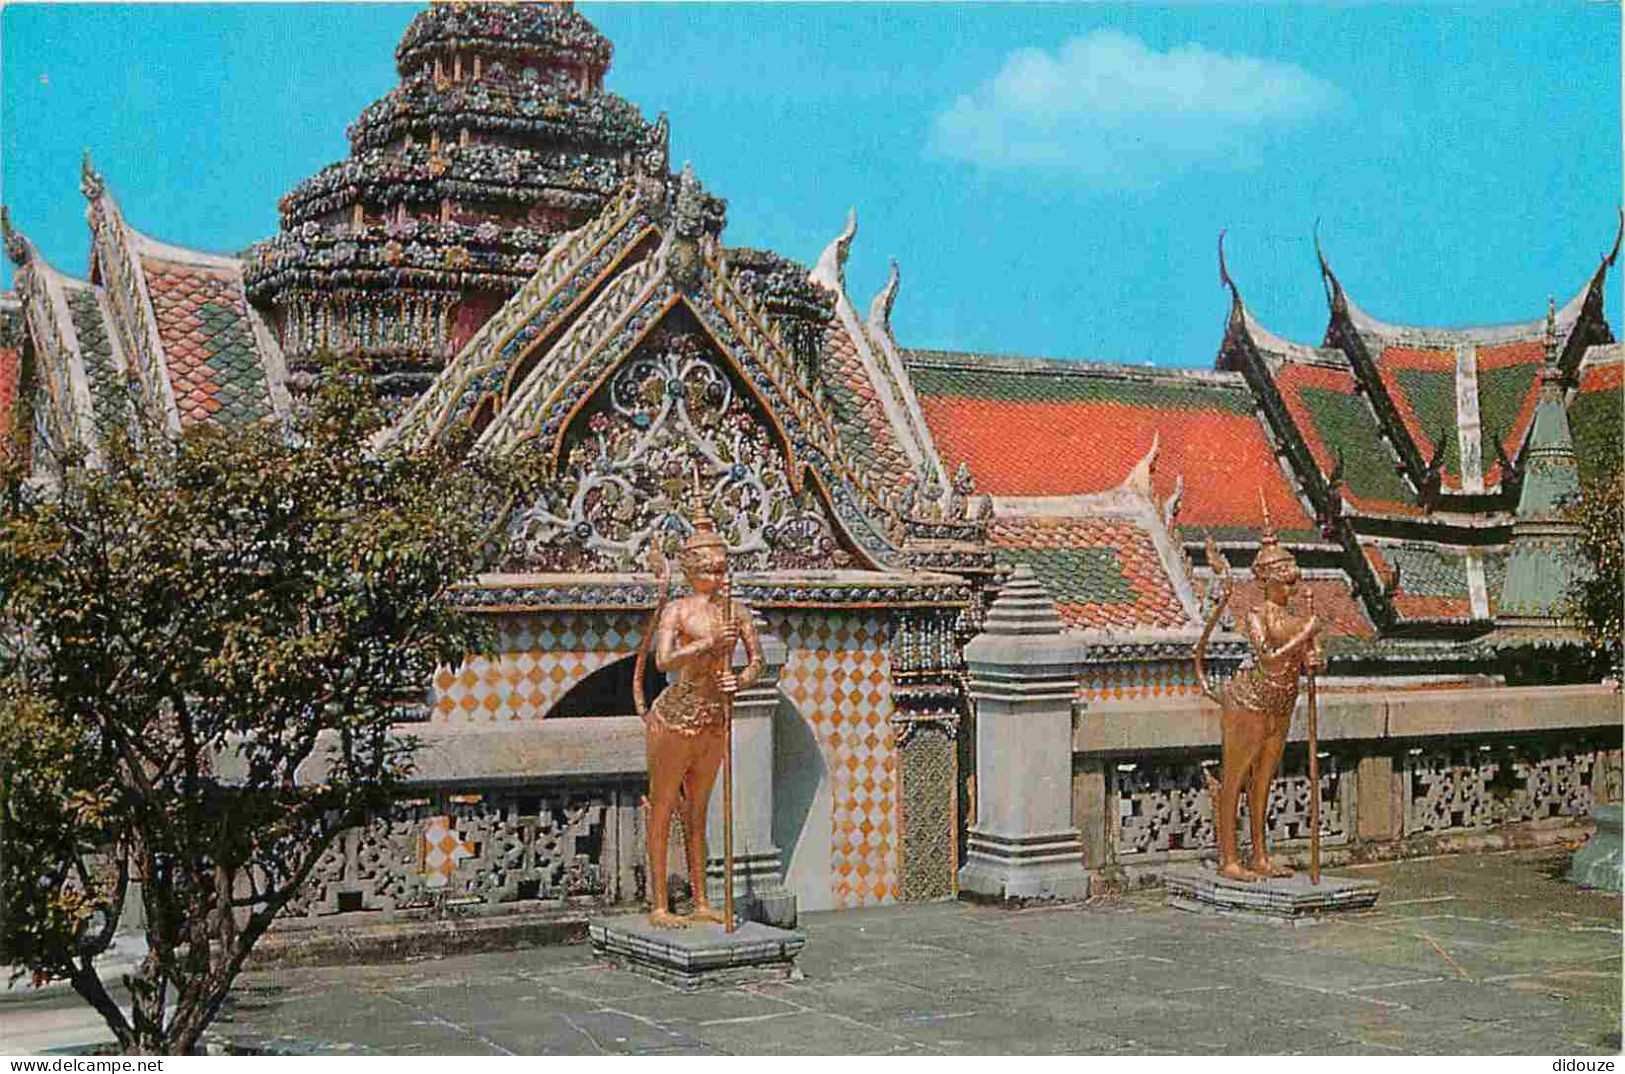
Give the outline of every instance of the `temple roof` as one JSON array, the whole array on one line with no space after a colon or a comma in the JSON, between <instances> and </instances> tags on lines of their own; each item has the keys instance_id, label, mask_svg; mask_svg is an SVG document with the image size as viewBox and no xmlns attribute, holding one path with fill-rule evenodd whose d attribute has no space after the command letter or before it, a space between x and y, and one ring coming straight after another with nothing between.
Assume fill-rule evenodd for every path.
<instances>
[{"instance_id":1,"label":"temple roof","mask_svg":"<svg viewBox=\"0 0 1625 1074\"><path fill-rule=\"evenodd\" d=\"M1361 549L1383 582L1394 614L1401 623L1487 623L1496 613L1504 576L1505 554L1503 547L1471 548L1421 541L1363 540Z\"/></svg>"},{"instance_id":2,"label":"temple roof","mask_svg":"<svg viewBox=\"0 0 1625 1074\"><path fill-rule=\"evenodd\" d=\"M568 2L564 3L433 3L413 18L396 49L397 64L403 76L441 52L466 49L559 65L586 65L600 77L611 63L612 43Z\"/></svg>"},{"instance_id":3,"label":"temple roof","mask_svg":"<svg viewBox=\"0 0 1625 1074\"><path fill-rule=\"evenodd\" d=\"M889 570L905 563L905 547L916 528L929 536L934 553L978 528L965 520L966 498L924 503L899 497L912 470L887 410L899 404L883 379L874 339L857 326L843 292L835 294L836 315L806 352L761 297L763 261L750 258L751 272L736 273L698 219L697 182L686 167L675 195L661 182L630 184L587 225L560 237L530 280L489 320L380 440L414 444L437 438L461 438L475 450L499 455L537 449L583 490L528 509L539 533L537 557L608 570L650 539L640 527L670 523L610 509L630 480L677 436L704 456L703 477L716 483L714 513L790 510L795 519L774 521L765 545L742 544L779 555L819 509L825 512L860 565ZM587 543L581 553L554 552L571 532ZM671 502L666 476L647 502ZM762 486L742 501L735 495L754 481ZM645 431L630 437L623 427L629 420ZM763 429L777 446L768 451Z\"/></svg>"},{"instance_id":4,"label":"temple roof","mask_svg":"<svg viewBox=\"0 0 1625 1074\"><path fill-rule=\"evenodd\" d=\"M129 226L101 177L87 163L82 181L91 229L91 280L75 279L56 270L7 222L7 250L18 265L16 311L36 355L33 383L20 385L13 374L13 392L28 392L43 411L35 425L58 449L77 441L94 461L114 429L150 425L176 432L199 421L229 423L285 416L289 407L281 355L266 326L246 301L238 260L163 243Z\"/></svg>"},{"instance_id":5,"label":"temple roof","mask_svg":"<svg viewBox=\"0 0 1625 1074\"><path fill-rule=\"evenodd\" d=\"M1248 539L1257 533L1261 491L1277 526L1289 537L1318 540L1315 527L1277 461L1243 378L1236 374L1159 370L1093 363L1043 360L911 349L904 358L935 444L949 469L966 462L980 490L998 496L1050 496L1100 492L1117 486L1156 447L1153 490L1160 503L1182 488L1177 521L1187 537L1211 533L1221 538Z\"/></svg>"},{"instance_id":6,"label":"temple roof","mask_svg":"<svg viewBox=\"0 0 1625 1074\"><path fill-rule=\"evenodd\" d=\"M272 415L277 409L272 399L275 377L267 372L243 291L241 265L233 259L193 255L154 244L132 231L151 303L158 338L164 352L183 426L202 421L232 422L258 420Z\"/></svg>"},{"instance_id":7,"label":"temple roof","mask_svg":"<svg viewBox=\"0 0 1625 1074\"><path fill-rule=\"evenodd\" d=\"M1552 360L1572 385L1586 349L1613 339L1604 314L1605 281L1625 235L1624 215L1611 251L1602 257L1596 270L1570 301L1547 317L1512 324L1454 328L1439 328L1385 323L1366 313L1351 298L1322 253L1319 260L1331 312L1324 345L1342 350L1393 444L1409 478L1429 496L1448 495L1480 496L1499 492L1505 475L1502 459L1516 462L1534 413L1538 371L1543 361Z\"/></svg>"},{"instance_id":8,"label":"temple roof","mask_svg":"<svg viewBox=\"0 0 1625 1074\"><path fill-rule=\"evenodd\" d=\"M1586 481L1602 472L1611 460L1617 465L1621 457L1622 404L1625 394L1625 345L1612 344L1590 348L1581 368L1579 381L1569 400L1568 415L1578 460L1581 480Z\"/></svg>"},{"instance_id":9,"label":"temple roof","mask_svg":"<svg viewBox=\"0 0 1625 1074\"><path fill-rule=\"evenodd\" d=\"M989 540L1001 565L1028 565L1054 599L1058 613L1069 628L1101 630L1172 629L1191 627L1193 620L1190 610L1181 601L1149 531L1127 517L1052 517L1018 516L996 519L989 531Z\"/></svg>"}]
</instances>

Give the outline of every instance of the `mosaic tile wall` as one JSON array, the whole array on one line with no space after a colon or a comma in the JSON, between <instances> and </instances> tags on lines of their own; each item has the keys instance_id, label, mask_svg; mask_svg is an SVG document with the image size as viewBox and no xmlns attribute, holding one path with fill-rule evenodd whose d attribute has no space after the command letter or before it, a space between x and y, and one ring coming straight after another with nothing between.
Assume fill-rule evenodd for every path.
<instances>
[{"instance_id":1,"label":"mosaic tile wall","mask_svg":"<svg viewBox=\"0 0 1625 1074\"><path fill-rule=\"evenodd\" d=\"M1193 661L1132 661L1088 664L1079 674L1079 699L1085 701L1121 700L1125 698L1195 696L1199 691L1195 678Z\"/></svg>"},{"instance_id":2,"label":"mosaic tile wall","mask_svg":"<svg viewBox=\"0 0 1625 1074\"><path fill-rule=\"evenodd\" d=\"M636 651L644 623L642 616L621 614L607 615L566 614L542 616L499 616L498 648L496 657L474 657L457 670L443 669L436 675L432 719L440 723L475 725L540 719L576 684L593 672Z\"/></svg>"},{"instance_id":3,"label":"mosaic tile wall","mask_svg":"<svg viewBox=\"0 0 1625 1074\"><path fill-rule=\"evenodd\" d=\"M769 615L769 626L791 650L780 678L780 691L811 726L823 755L831 786L831 895L836 908L893 903L899 896L900 816L897 745L892 721L891 679L887 625L880 616Z\"/></svg>"},{"instance_id":4,"label":"mosaic tile wall","mask_svg":"<svg viewBox=\"0 0 1625 1074\"><path fill-rule=\"evenodd\" d=\"M955 874L958 866L957 811L957 744L940 725L917 728L900 751L902 848L904 852L900 897L909 900L928 900L950 897L956 893Z\"/></svg>"}]
</instances>

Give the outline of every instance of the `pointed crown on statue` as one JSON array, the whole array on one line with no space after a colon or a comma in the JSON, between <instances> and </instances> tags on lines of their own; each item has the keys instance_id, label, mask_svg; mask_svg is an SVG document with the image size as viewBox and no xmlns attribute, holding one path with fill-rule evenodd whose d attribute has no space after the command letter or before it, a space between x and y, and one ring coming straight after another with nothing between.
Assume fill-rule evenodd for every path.
<instances>
[{"instance_id":1,"label":"pointed crown on statue","mask_svg":"<svg viewBox=\"0 0 1625 1074\"><path fill-rule=\"evenodd\" d=\"M1259 499L1263 521L1259 551L1254 559L1252 568L1254 576L1261 580L1289 580L1297 574L1297 563L1292 553L1281 545L1272 525L1266 501L1260 488Z\"/></svg>"},{"instance_id":2,"label":"pointed crown on statue","mask_svg":"<svg viewBox=\"0 0 1625 1074\"><path fill-rule=\"evenodd\" d=\"M718 531L707 509L698 464L694 463L692 473L693 482L692 497L692 517L693 531L684 542L679 554L681 560L685 565L697 561L707 550L714 549L725 555L727 550L726 541Z\"/></svg>"}]
</instances>

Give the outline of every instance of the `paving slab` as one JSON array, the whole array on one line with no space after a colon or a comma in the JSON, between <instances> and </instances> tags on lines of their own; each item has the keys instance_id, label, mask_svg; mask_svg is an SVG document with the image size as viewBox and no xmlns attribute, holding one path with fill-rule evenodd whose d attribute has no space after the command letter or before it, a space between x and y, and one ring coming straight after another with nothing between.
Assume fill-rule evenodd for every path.
<instances>
[{"instance_id":1,"label":"paving slab","mask_svg":"<svg viewBox=\"0 0 1625 1074\"><path fill-rule=\"evenodd\" d=\"M1620 900L1562 883L1562 856L1542 851L1389 863L1343 870L1376 879L1384 888L1379 912L1299 930L1169 910L1156 890L1102 897L1075 905L1009 910L957 902L802 915L804 979L692 994L610 966L584 946L535 948L376 965L254 971L244 976L218 1029L234 1041L273 1042L278 1049L357 1054L1235 1054L1585 1054L1620 1050ZM10 1039L55 1040L96 1027L95 1016L60 996L56 1003L13 1002L0 1009L0 1033Z\"/></svg>"}]
</instances>

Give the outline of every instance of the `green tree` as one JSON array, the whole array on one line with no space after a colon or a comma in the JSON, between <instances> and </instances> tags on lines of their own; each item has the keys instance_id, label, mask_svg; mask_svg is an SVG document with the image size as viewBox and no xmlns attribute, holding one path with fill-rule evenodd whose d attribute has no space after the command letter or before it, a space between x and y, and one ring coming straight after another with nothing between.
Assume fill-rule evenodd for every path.
<instances>
[{"instance_id":1,"label":"green tree","mask_svg":"<svg viewBox=\"0 0 1625 1074\"><path fill-rule=\"evenodd\" d=\"M1592 644L1617 684L1625 681L1625 471L1619 466L1617 440L1613 464L1583 480L1579 496L1568 509L1570 517L1581 525L1580 545L1590 571L1577 581L1570 595L1571 603Z\"/></svg>"},{"instance_id":2,"label":"green tree","mask_svg":"<svg viewBox=\"0 0 1625 1074\"><path fill-rule=\"evenodd\" d=\"M232 428L198 425L177 439L149 438L143 452L116 436L98 469L67 464L51 489L8 480L0 538L0 930L7 959L40 979L63 978L102 1014L126 1052L182 1054L195 1049L252 949L339 833L384 804L409 769L411 741L391 731L404 703L421 702L433 671L486 647L485 627L446 598L451 588L485 566L491 522L503 514L503 478L478 462L443 451L369 450L380 413L363 377L335 367L297 423ZM107 946L137 880L150 954L126 982L132 1002L126 1014L92 963Z\"/></svg>"}]
</instances>

